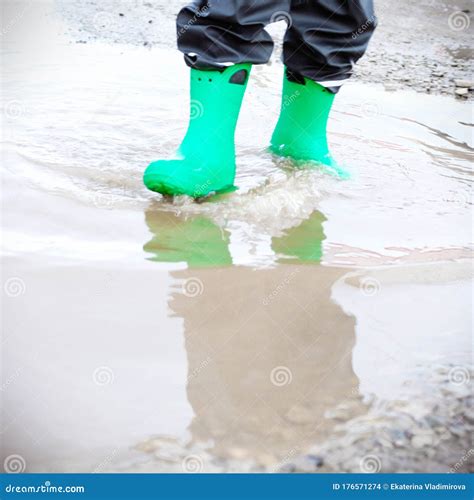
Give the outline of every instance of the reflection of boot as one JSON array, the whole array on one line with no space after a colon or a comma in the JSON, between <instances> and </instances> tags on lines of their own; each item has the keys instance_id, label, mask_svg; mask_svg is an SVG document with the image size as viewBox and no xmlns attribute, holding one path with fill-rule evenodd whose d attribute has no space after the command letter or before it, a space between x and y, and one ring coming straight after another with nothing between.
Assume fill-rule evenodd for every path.
<instances>
[{"instance_id":1,"label":"reflection of boot","mask_svg":"<svg viewBox=\"0 0 474 500\"><path fill-rule=\"evenodd\" d=\"M298 226L287 230L285 235L280 237L274 237L272 240L272 248L276 254L283 255L286 263L289 257L294 262L317 262L321 261L323 252L322 243L325 238L323 230L323 223L327 220L322 213L315 211L309 218L305 220Z\"/></svg>"},{"instance_id":2,"label":"reflection of boot","mask_svg":"<svg viewBox=\"0 0 474 500\"><path fill-rule=\"evenodd\" d=\"M271 140L271 151L277 155L303 161L314 161L329 167L342 177L346 177L347 173L338 166L330 154L327 141L326 126L335 95L317 83L307 78L292 73L287 69L284 78L282 100L280 116Z\"/></svg>"},{"instance_id":3,"label":"reflection of boot","mask_svg":"<svg viewBox=\"0 0 474 500\"><path fill-rule=\"evenodd\" d=\"M179 150L177 159L169 160L159 160L149 165L144 174L144 183L150 190L169 195L180 195L184 194L195 197L201 197L213 192L225 191L232 188L235 176L235 160L234 133L251 66L250 64L238 64L221 71L204 71L191 69L191 107L189 127Z\"/></svg>"},{"instance_id":4,"label":"reflection of boot","mask_svg":"<svg viewBox=\"0 0 474 500\"><path fill-rule=\"evenodd\" d=\"M202 282L202 293L192 297L176 292L169 304L172 311L183 320L186 350L189 364L187 394L195 415L189 429L195 443L212 443L212 455L226 459L251 460L271 467L285 457L294 456L329 435L335 422L325 418L326 412L341 403L353 402L357 412L363 408L356 398L358 381L352 369L351 354L355 339L353 318L347 315L331 298L332 284L342 276L343 270L320 266L279 265L275 268L258 270L232 266L220 270L200 269L177 271L172 274L179 282L193 278Z\"/></svg>"},{"instance_id":5,"label":"reflection of boot","mask_svg":"<svg viewBox=\"0 0 474 500\"><path fill-rule=\"evenodd\" d=\"M228 248L229 236L211 221L203 216L199 216L188 219L181 218L174 214L151 209L145 213L146 222L154 237L143 247L144 251L151 254L150 260L162 262L185 262L190 266L202 267L207 266L219 266L233 264Z\"/></svg>"}]
</instances>

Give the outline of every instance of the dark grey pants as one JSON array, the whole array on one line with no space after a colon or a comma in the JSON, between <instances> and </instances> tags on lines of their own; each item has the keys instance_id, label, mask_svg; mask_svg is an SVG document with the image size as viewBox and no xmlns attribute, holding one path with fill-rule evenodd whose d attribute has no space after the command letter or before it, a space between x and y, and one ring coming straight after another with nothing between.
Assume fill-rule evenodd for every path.
<instances>
[{"instance_id":1,"label":"dark grey pants","mask_svg":"<svg viewBox=\"0 0 474 500\"><path fill-rule=\"evenodd\" d=\"M178 48L184 53L187 64L198 69L221 69L225 64L247 62L256 64L268 62L274 43L265 29L267 24L284 19L288 25L284 41L283 59L285 64L292 73L304 76L334 89L351 75L354 63L363 55L376 25L372 0L195 0L180 11L177 20Z\"/></svg>"}]
</instances>

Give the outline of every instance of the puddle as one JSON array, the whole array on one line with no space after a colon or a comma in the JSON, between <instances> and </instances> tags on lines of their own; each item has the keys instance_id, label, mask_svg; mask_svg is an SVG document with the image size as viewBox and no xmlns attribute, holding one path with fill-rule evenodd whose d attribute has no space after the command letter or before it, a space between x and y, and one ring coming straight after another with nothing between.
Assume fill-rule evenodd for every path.
<instances>
[{"instance_id":1,"label":"puddle","mask_svg":"<svg viewBox=\"0 0 474 500\"><path fill-rule=\"evenodd\" d=\"M323 447L340 442L340 426L369 417L383 404L396 406L398 400L417 399L417 411L433 407L432 393L444 386L445 407L470 380L472 313L472 121L470 105L447 97L383 91L376 87L348 84L337 98L329 130L333 154L350 170L351 180L342 181L316 170L298 170L265 152L277 116L282 67L277 64L254 68L236 134L239 191L198 204L184 198L169 202L145 190L140 175L150 161L173 153L187 125L187 69L172 48L69 43L47 2L19 9L17 20L5 34L3 49L3 268L5 297L3 361L3 446L5 453L24 456L28 471L76 471L277 470L318 443ZM467 442L464 432L449 451L448 470ZM357 471L362 458L356 446L349 447L348 469ZM396 407L376 415L390 427ZM448 429L452 415L442 414L439 426ZM24 36L34 20L37 36ZM413 469L410 459L392 468ZM425 383L438 368L444 375Z\"/></svg>"}]
</instances>

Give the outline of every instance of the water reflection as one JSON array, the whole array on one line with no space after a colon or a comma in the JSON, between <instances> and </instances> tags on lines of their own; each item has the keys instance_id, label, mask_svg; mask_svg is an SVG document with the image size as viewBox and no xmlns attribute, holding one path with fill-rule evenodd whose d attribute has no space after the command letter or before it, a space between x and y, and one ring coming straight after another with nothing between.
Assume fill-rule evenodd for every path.
<instances>
[{"instance_id":1,"label":"water reflection","mask_svg":"<svg viewBox=\"0 0 474 500\"><path fill-rule=\"evenodd\" d=\"M357 397L358 380L352 368L352 352L355 342L355 319L344 312L331 296L331 287L348 270L321 266L324 215L316 211L298 226L287 231L284 235L272 238L272 248L281 262L271 269L261 269L231 265L228 232L202 216L185 219L173 214L160 212L152 208L146 213L146 222L154 237L143 247L153 260L172 262L186 262L190 268L172 272L176 287L169 304L173 314L183 319L185 343L188 361L187 395L195 415L190 425L191 444L210 443L212 455L223 458L251 459L262 465L269 466L303 450L329 432L336 420L325 417L338 406L345 403L345 419L363 411L364 407ZM187 291L188 283L195 286Z\"/></svg>"},{"instance_id":2,"label":"water reflection","mask_svg":"<svg viewBox=\"0 0 474 500\"><path fill-rule=\"evenodd\" d=\"M227 231L221 229L208 218L204 216L193 216L186 218L180 217L171 212L162 212L152 208L146 212L145 217L146 223L153 235L152 239L144 245L144 251L150 255L149 260L161 262L184 262L192 267L219 266L233 264L229 250L229 235Z\"/></svg>"}]
</instances>

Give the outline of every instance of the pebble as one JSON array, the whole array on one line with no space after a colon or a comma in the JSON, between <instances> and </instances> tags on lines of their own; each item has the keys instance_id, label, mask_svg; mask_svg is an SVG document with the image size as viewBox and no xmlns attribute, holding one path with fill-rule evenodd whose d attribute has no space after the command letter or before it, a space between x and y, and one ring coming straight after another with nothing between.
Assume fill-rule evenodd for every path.
<instances>
[{"instance_id":1,"label":"pebble","mask_svg":"<svg viewBox=\"0 0 474 500\"><path fill-rule=\"evenodd\" d=\"M468 93L469 93L469 89L465 88L458 88L455 90L455 94L461 97L467 97Z\"/></svg>"},{"instance_id":2,"label":"pebble","mask_svg":"<svg viewBox=\"0 0 474 500\"><path fill-rule=\"evenodd\" d=\"M458 80L454 80L454 82L456 86L457 87L469 89L474 89L474 81L457 79Z\"/></svg>"}]
</instances>

